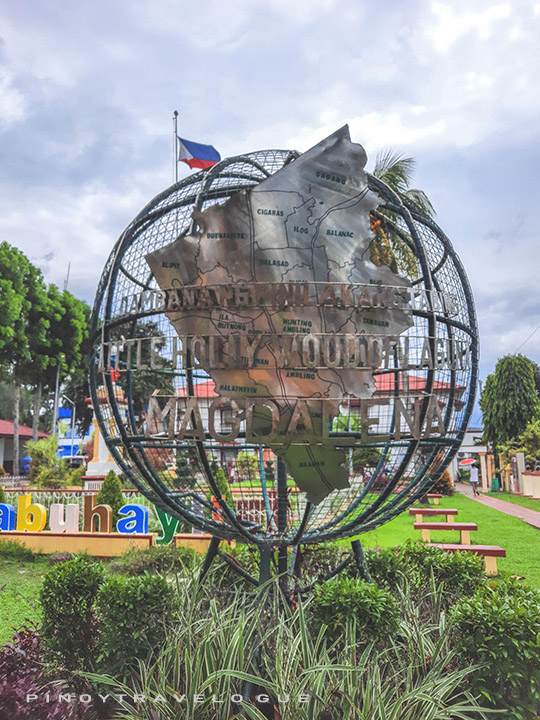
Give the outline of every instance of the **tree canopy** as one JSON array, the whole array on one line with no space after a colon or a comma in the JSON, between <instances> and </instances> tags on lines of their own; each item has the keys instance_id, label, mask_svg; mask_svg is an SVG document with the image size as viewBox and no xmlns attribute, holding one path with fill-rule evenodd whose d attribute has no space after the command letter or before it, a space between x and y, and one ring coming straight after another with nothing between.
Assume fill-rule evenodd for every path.
<instances>
[{"instance_id":1,"label":"tree canopy","mask_svg":"<svg viewBox=\"0 0 540 720\"><path fill-rule=\"evenodd\" d=\"M496 365L495 372L487 377L480 400L480 405L483 416L485 438L494 447L518 438L522 434L529 423L540 417L540 402L534 383L533 367L531 361L522 355L508 355L498 360Z\"/></svg>"},{"instance_id":2,"label":"tree canopy","mask_svg":"<svg viewBox=\"0 0 540 720\"><path fill-rule=\"evenodd\" d=\"M81 347L87 335L87 319L83 303L65 290L62 294L53 284L47 288L40 270L33 265L20 250L3 241L0 245L0 368L12 381L14 389L13 415L14 427L14 471L18 472L18 436L20 393L21 386L29 387L34 393L34 436L37 437L37 422L39 415L42 390L54 388L58 371L59 380L64 379L76 366L81 364Z\"/></svg>"}]
</instances>

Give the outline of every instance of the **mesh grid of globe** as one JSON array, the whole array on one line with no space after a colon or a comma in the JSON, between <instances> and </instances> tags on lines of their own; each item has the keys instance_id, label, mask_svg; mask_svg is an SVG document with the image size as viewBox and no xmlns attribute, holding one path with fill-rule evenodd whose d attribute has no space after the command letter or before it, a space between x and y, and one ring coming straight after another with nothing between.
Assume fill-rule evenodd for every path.
<instances>
[{"instance_id":1,"label":"mesh grid of globe","mask_svg":"<svg viewBox=\"0 0 540 720\"><path fill-rule=\"evenodd\" d=\"M121 470L158 507L219 539L235 539L268 549L314 543L361 534L391 520L427 492L457 452L472 411L477 379L478 345L474 303L464 269L447 236L418 207L364 170L366 156L362 146L350 142L347 126L303 154L278 150L259 151L223 160L213 168L190 175L155 197L124 231L108 259L97 292L92 319L93 349L90 364L90 386L101 433Z\"/></svg>"}]
</instances>

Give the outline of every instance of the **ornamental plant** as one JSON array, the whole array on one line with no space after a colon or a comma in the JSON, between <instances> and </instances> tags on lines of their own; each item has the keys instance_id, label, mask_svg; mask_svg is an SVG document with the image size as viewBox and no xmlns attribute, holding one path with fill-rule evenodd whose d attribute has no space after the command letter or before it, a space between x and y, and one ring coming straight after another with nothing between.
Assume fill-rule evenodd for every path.
<instances>
[{"instance_id":1,"label":"ornamental plant","mask_svg":"<svg viewBox=\"0 0 540 720\"><path fill-rule=\"evenodd\" d=\"M64 667L71 670L93 668L94 650L97 637L97 630L93 606L98 590L103 581L103 568L101 563L81 554L72 560L53 566L45 577L40 594L43 615L42 630L45 648L49 658L57 661Z\"/></svg>"},{"instance_id":2,"label":"ornamental plant","mask_svg":"<svg viewBox=\"0 0 540 720\"><path fill-rule=\"evenodd\" d=\"M0 718L24 720L33 720L37 718L46 718L50 720L63 720L67 718L64 704L47 701L47 695L43 688L46 681L42 661L41 637L36 626L31 624L20 627L16 632L12 642L0 649ZM83 707L76 717L82 720L88 716ZM29 702L26 701L27 696L37 696Z\"/></svg>"},{"instance_id":3,"label":"ornamental plant","mask_svg":"<svg viewBox=\"0 0 540 720\"><path fill-rule=\"evenodd\" d=\"M345 577L340 577L315 586L310 611L316 631L326 625L331 638L341 636L343 626L347 621L356 620L360 636L369 640L387 638L396 632L398 624L398 611L396 601L389 591L379 587L376 583L369 583L361 579Z\"/></svg>"},{"instance_id":4,"label":"ornamental plant","mask_svg":"<svg viewBox=\"0 0 540 720\"><path fill-rule=\"evenodd\" d=\"M145 574L141 576L127 577L116 575L112 576L100 587L96 602L96 611L100 629L98 662L101 669L117 678L126 679L139 661L148 657L164 643L167 630L172 625L173 597L171 586L163 576Z\"/></svg>"},{"instance_id":5,"label":"ornamental plant","mask_svg":"<svg viewBox=\"0 0 540 720\"><path fill-rule=\"evenodd\" d=\"M98 504L105 504L110 506L113 512L113 529L116 529L117 522L119 518L119 510L125 503L120 480L114 471L110 470L104 480L96 499Z\"/></svg>"}]
</instances>

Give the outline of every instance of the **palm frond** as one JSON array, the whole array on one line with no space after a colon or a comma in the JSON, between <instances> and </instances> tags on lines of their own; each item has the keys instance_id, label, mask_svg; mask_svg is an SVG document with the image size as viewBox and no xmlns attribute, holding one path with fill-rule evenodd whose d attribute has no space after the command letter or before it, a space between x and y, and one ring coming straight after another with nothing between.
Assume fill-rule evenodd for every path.
<instances>
[{"instance_id":1,"label":"palm frond","mask_svg":"<svg viewBox=\"0 0 540 720\"><path fill-rule=\"evenodd\" d=\"M408 189L416 162L413 158L405 157L401 154L389 149L382 152L377 155L373 175L384 182L398 192L403 192Z\"/></svg>"},{"instance_id":2,"label":"palm frond","mask_svg":"<svg viewBox=\"0 0 540 720\"><path fill-rule=\"evenodd\" d=\"M408 189L404 194L408 199L420 208L423 213L432 218L436 213L436 212L430 200L424 191L417 189Z\"/></svg>"},{"instance_id":3,"label":"palm frond","mask_svg":"<svg viewBox=\"0 0 540 720\"><path fill-rule=\"evenodd\" d=\"M416 163L415 159L410 157L406 157L402 154L389 149L377 154L375 165L373 172L374 176L385 183L392 189L408 198L411 202L418 206L420 210L430 217L435 216L435 211L433 205L424 191L417 189L410 188L410 184Z\"/></svg>"}]
</instances>

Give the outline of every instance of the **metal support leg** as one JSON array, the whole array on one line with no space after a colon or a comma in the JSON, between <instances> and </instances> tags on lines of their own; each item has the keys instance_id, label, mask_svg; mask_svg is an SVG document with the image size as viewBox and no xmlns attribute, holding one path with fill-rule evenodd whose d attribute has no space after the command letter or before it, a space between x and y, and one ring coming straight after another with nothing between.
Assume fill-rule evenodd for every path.
<instances>
[{"instance_id":1,"label":"metal support leg","mask_svg":"<svg viewBox=\"0 0 540 720\"><path fill-rule=\"evenodd\" d=\"M218 538L213 536L211 540L206 554L205 559L201 568L199 576L199 580L202 581L206 575L214 559L218 552L219 547L221 540Z\"/></svg>"},{"instance_id":2,"label":"metal support leg","mask_svg":"<svg viewBox=\"0 0 540 720\"><path fill-rule=\"evenodd\" d=\"M259 586L264 585L270 578L271 553L271 549L269 545L265 545L260 548L260 565L259 582Z\"/></svg>"},{"instance_id":3,"label":"metal support leg","mask_svg":"<svg viewBox=\"0 0 540 720\"><path fill-rule=\"evenodd\" d=\"M361 576L364 580L368 582L373 582L369 572L363 551L362 545L359 540L355 540L351 542L351 543L355 561L359 570Z\"/></svg>"}]
</instances>

